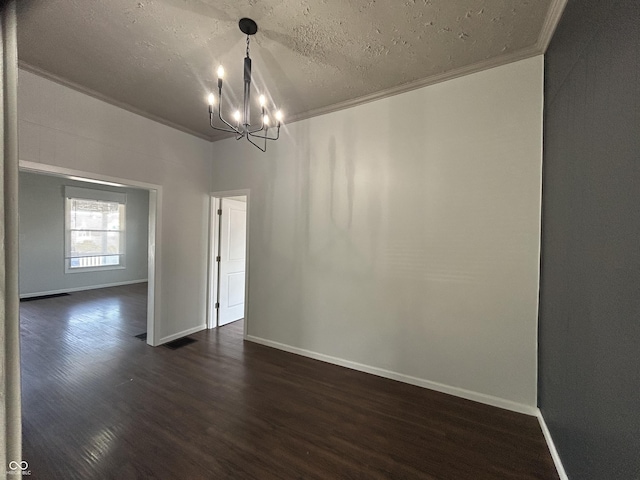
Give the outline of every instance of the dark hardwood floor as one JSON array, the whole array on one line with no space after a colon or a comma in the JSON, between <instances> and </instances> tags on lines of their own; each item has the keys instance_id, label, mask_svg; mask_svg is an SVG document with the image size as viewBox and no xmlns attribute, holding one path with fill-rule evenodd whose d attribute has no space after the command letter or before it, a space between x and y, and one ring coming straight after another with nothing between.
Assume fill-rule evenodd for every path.
<instances>
[{"instance_id":1,"label":"dark hardwood floor","mask_svg":"<svg viewBox=\"0 0 640 480\"><path fill-rule=\"evenodd\" d=\"M328 364L243 341L241 322L191 336L199 341L176 350L160 347L152 348L134 336L146 330L146 284L74 293L70 296L21 303L24 456L34 479L513 479L558 479L536 418L530 417Z\"/></svg>"}]
</instances>

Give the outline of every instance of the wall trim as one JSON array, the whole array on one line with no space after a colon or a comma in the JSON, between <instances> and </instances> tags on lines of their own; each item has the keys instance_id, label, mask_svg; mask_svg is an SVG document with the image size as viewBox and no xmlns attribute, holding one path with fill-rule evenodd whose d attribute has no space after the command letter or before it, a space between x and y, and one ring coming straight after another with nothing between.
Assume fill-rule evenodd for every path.
<instances>
[{"instance_id":1,"label":"wall trim","mask_svg":"<svg viewBox=\"0 0 640 480\"><path fill-rule=\"evenodd\" d=\"M550 432L547 426L541 411L538 407L537 411L536 416L537 417L545 439L559 476L561 480L569 480L565 470L558 452L556 448Z\"/></svg>"},{"instance_id":2,"label":"wall trim","mask_svg":"<svg viewBox=\"0 0 640 480\"><path fill-rule=\"evenodd\" d=\"M89 96L101 101L135 114L141 116L158 123L194 136L210 142L213 140L210 137L203 134L160 117L146 112L123 102L118 101L110 97L83 86L75 82L66 79L23 61L19 59L18 64L19 69L23 70Z\"/></svg>"},{"instance_id":3,"label":"wall trim","mask_svg":"<svg viewBox=\"0 0 640 480\"><path fill-rule=\"evenodd\" d=\"M494 57L466 66L386 89L367 95L310 111L299 115L294 115L288 119L286 123L291 123L353 107L410 91L479 72L536 56L544 54L549 44L559 22L568 0L553 0L548 11L539 36L535 44L516 51ZM217 138L212 141L222 140Z\"/></svg>"},{"instance_id":4,"label":"wall trim","mask_svg":"<svg viewBox=\"0 0 640 480\"><path fill-rule=\"evenodd\" d=\"M375 92L371 94L359 97L291 116L287 120L288 124L342 110L428 86L532 57L544 54L548 46L568 0L553 0L549 8L536 43L519 50L487 59L476 63ZM102 101L167 126L211 142L227 139L229 135L218 135L211 137L158 116L143 111L126 103L118 101L112 98L23 61L19 61L19 68L95 98Z\"/></svg>"},{"instance_id":5,"label":"wall trim","mask_svg":"<svg viewBox=\"0 0 640 480\"><path fill-rule=\"evenodd\" d=\"M19 171L58 176L88 183L102 184L125 188L138 188L148 190L161 190L162 186L136 180L110 176L96 173L76 170L45 163L40 163L23 160L19 160Z\"/></svg>"},{"instance_id":6,"label":"wall trim","mask_svg":"<svg viewBox=\"0 0 640 480\"><path fill-rule=\"evenodd\" d=\"M535 407L492 396L415 377L352 361L347 360L300 348L250 335L245 335L245 340L299 355L382 377L418 386L432 390L504 409L536 417L538 409Z\"/></svg>"},{"instance_id":7,"label":"wall trim","mask_svg":"<svg viewBox=\"0 0 640 480\"><path fill-rule=\"evenodd\" d=\"M553 1L549 9L540 33L536 46L541 54L545 54L547 49L555 31L566 6L568 0L553 0Z\"/></svg>"},{"instance_id":8,"label":"wall trim","mask_svg":"<svg viewBox=\"0 0 640 480\"><path fill-rule=\"evenodd\" d=\"M69 293L90 290L120 286L135 284L140 283L144 283L148 282L148 279L139 279L135 280L131 280L127 281L116 282L105 284L93 285L76 287L54 290L39 292L34 292L30 293L20 294L20 299L48 295L53 295L63 293Z\"/></svg>"},{"instance_id":9,"label":"wall trim","mask_svg":"<svg viewBox=\"0 0 640 480\"><path fill-rule=\"evenodd\" d=\"M476 63L458 68L386 89L375 92L371 94L359 97L309 111L302 114L292 116L287 118L287 124L343 110L390 97L457 78L465 76L533 57L542 54L536 44L520 50L490 58ZM212 141L222 140L225 138L217 138Z\"/></svg>"},{"instance_id":10,"label":"wall trim","mask_svg":"<svg viewBox=\"0 0 640 480\"><path fill-rule=\"evenodd\" d=\"M166 343L186 336L207 329L207 323L202 324L182 331L162 338L159 341L155 346L159 346Z\"/></svg>"}]
</instances>

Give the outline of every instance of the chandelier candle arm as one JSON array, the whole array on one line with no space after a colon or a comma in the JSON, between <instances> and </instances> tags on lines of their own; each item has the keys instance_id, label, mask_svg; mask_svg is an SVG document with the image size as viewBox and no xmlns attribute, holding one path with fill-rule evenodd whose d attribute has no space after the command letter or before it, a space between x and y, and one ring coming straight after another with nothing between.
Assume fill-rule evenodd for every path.
<instances>
[{"instance_id":1,"label":"chandelier candle arm","mask_svg":"<svg viewBox=\"0 0 640 480\"><path fill-rule=\"evenodd\" d=\"M210 121L210 126L214 129L220 131L231 133L239 133L238 129L223 119L220 112L221 112L222 97L220 95L220 99L218 103L218 116L221 121L230 128L222 128L214 126L214 108L212 104L209 105Z\"/></svg>"},{"instance_id":2,"label":"chandelier candle arm","mask_svg":"<svg viewBox=\"0 0 640 480\"><path fill-rule=\"evenodd\" d=\"M251 137L259 138L267 140L278 140L280 131L280 126L279 124L276 128L276 136L274 137L268 136L268 129L269 128L265 129L265 135L262 135L250 134Z\"/></svg>"},{"instance_id":3,"label":"chandelier candle arm","mask_svg":"<svg viewBox=\"0 0 640 480\"><path fill-rule=\"evenodd\" d=\"M264 152L267 145L267 140L278 140L282 118L282 113L278 110L275 115L276 121L276 136L269 136L269 114L266 107L266 98L264 94L259 96L259 102L261 111L260 126L251 130L251 85L252 81L251 72L252 63L249 50L250 36L254 35L258 29L257 24L249 18L242 18L239 22L239 29L247 36L246 45L246 54L243 65L244 69L243 82L243 100L242 111L238 110L234 113L235 126L222 117L222 92L224 73L224 68L220 65L217 70L218 99L217 103L214 94L209 94L209 109L210 125L212 129L235 134L237 140L246 137L249 142ZM218 113L217 117L227 127L221 127L214 124L215 118L216 102ZM264 146L259 145L249 137L264 139ZM257 132L264 132L264 135L258 135Z\"/></svg>"},{"instance_id":4,"label":"chandelier candle arm","mask_svg":"<svg viewBox=\"0 0 640 480\"><path fill-rule=\"evenodd\" d=\"M217 69L218 79L218 89L219 93L218 110L218 117L223 123L230 128L222 128L214 126L214 111L215 97L213 93L209 94L209 103L210 125L213 129L220 131L237 134L240 133L238 129L222 118L221 114L222 106L222 86L224 74L224 69L221 64Z\"/></svg>"}]
</instances>

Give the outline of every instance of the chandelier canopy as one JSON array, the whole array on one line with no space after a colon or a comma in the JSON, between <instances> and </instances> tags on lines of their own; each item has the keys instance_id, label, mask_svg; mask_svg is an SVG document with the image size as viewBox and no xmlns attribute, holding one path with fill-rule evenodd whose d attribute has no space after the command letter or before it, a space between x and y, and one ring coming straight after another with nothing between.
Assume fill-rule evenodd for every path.
<instances>
[{"instance_id":1,"label":"chandelier canopy","mask_svg":"<svg viewBox=\"0 0 640 480\"><path fill-rule=\"evenodd\" d=\"M211 128L216 130L235 134L236 140L244 138L265 153L267 146L267 140L278 140L280 129L283 118L282 112L278 110L272 115L267 107L267 100L264 94L259 95L259 103L261 110L260 126L252 127L250 119L251 75L251 59L249 53L250 36L255 35L258 29L256 22L248 18L242 18L239 22L239 28L246 36L246 56L244 60L244 90L242 111L236 110L233 116L235 122L230 122L224 119L221 112L223 99L222 92L225 69L220 65L217 70L218 82L218 95L217 102L214 94L210 93L208 98L210 123ZM276 132L273 136L273 128L270 129L272 122L275 126ZM217 120L218 126L214 125Z\"/></svg>"}]
</instances>

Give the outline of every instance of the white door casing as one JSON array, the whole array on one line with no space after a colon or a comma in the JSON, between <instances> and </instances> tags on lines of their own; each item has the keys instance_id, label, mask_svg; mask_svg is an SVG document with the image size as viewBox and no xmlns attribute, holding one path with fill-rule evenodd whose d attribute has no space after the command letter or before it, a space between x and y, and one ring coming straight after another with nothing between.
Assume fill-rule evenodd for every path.
<instances>
[{"instance_id":1,"label":"white door casing","mask_svg":"<svg viewBox=\"0 0 640 480\"><path fill-rule=\"evenodd\" d=\"M221 326L243 318L244 314L245 286L246 242L246 202L222 197L221 202L222 213L221 219L220 254L220 275L219 316L218 325Z\"/></svg>"}]
</instances>

